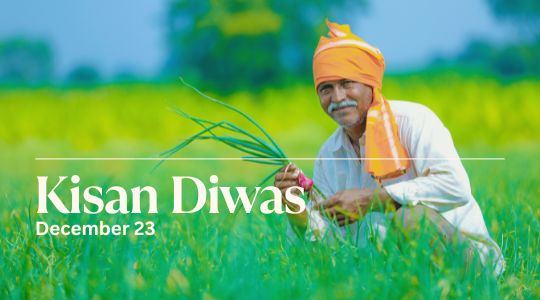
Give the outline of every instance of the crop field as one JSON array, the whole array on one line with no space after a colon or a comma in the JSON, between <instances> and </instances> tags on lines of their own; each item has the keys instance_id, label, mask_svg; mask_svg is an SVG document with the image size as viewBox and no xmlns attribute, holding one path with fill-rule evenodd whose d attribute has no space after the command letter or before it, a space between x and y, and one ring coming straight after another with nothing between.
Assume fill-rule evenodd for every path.
<instances>
[{"instance_id":1,"label":"crop field","mask_svg":"<svg viewBox=\"0 0 540 300\"><path fill-rule=\"evenodd\" d=\"M425 240L419 239L407 249L397 251L391 242L363 249L348 245L333 248L315 243L294 243L285 239L287 216L238 213L209 214L207 206L195 214L173 214L172 176L191 176L199 178L210 188L209 175L218 175L220 186L254 186L275 168L239 161L168 161L152 172L157 161L41 161L39 157L155 157L200 129L170 109L176 107L205 119L233 121L255 131L241 117L207 101L180 84L138 84L108 85L84 89L76 88L0 89L0 298L63 298L86 299L133 298L269 299L274 298L391 298L420 299L472 298L511 299L540 298L539 256L540 242L540 124L539 109L540 81L536 78L504 83L492 78L443 74L438 76L394 76L386 79L383 93L389 99L409 100L425 104L435 112L449 129L461 157L505 157L503 161L463 161L471 182L473 194L481 207L489 232L502 249L507 269L500 278L491 277L489 270L475 267L465 272L460 256L435 256ZM290 157L316 157L319 148L337 126L320 108L314 89L310 86L294 85L281 89L268 89L258 93L243 92L217 97L251 115L270 133ZM51 177L80 175L80 186L154 186L158 191L158 214L149 214L143 202L141 214L37 214L38 194L37 176ZM101 220L112 225L154 220L156 234L152 236L36 236L35 221L72 224L97 223ZM200 141L178 153L174 157L238 157L239 153L211 141ZM308 176L312 174L312 161L298 161ZM57 194L67 196L73 184L67 184Z\"/></svg>"}]
</instances>

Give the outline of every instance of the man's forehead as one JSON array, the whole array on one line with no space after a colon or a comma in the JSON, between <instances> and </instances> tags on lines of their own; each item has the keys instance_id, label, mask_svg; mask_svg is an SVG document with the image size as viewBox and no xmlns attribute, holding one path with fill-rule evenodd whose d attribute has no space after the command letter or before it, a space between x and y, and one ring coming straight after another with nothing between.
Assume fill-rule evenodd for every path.
<instances>
[{"instance_id":1,"label":"man's forehead","mask_svg":"<svg viewBox=\"0 0 540 300\"><path fill-rule=\"evenodd\" d=\"M320 85L331 84L339 83L343 81L354 81L354 80L346 78L339 78L341 79L330 80L322 81L320 84Z\"/></svg>"},{"instance_id":2,"label":"man's forehead","mask_svg":"<svg viewBox=\"0 0 540 300\"><path fill-rule=\"evenodd\" d=\"M326 86L330 86L341 83L344 81L350 81L356 83L363 84L360 82L356 81L352 79L346 78L341 78L339 79L322 81L318 86L317 89L319 89Z\"/></svg>"}]
</instances>

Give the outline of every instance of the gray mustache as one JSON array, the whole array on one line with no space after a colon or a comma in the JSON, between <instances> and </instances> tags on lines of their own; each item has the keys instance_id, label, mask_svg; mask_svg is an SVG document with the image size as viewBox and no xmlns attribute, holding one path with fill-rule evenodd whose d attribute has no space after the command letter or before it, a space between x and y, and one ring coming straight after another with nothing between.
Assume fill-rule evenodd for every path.
<instances>
[{"instance_id":1,"label":"gray mustache","mask_svg":"<svg viewBox=\"0 0 540 300\"><path fill-rule=\"evenodd\" d=\"M346 107L357 107L357 102L348 99L340 102L331 102L331 103L327 109L328 113L332 113L334 110Z\"/></svg>"}]
</instances>

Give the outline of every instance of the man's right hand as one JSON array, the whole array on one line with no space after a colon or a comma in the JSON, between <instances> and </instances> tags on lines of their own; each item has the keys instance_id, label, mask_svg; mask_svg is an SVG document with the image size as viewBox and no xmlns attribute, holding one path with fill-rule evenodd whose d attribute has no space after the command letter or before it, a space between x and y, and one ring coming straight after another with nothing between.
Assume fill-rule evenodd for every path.
<instances>
[{"instance_id":1,"label":"man's right hand","mask_svg":"<svg viewBox=\"0 0 540 300\"><path fill-rule=\"evenodd\" d=\"M299 211L299 205L289 202L285 197L287 189L293 186L298 186L298 178L300 173L300 169L292 163L284 167L277 173L275 177L274 186L278 187L282 194L282 200L285 205L291 210L295 211ZM306 229L308 216L305 209L302 213L298 214L292 214L286 213L292 225L298 229L302 232ZM291 192L296 195L300 195L300 191L297 189L293 189Z\"/></svg>"},{"instance_id":2,"label":"man's right hand","mask_svg":"<svg viewBox=\"0 0 540 300\"><path fill-rule=\"evenodd\" d=\"M284 202L290 209L294 210L298 209L297 205L287 201L285 195L287 189L293 186L298 186L298 178L300 171L298 167L291 163L281 169L275 176L274 186L280 189L282 194L282 198ZM296 189L291 190L295 195L299 195L301 193Z\"/></svg>"}]
</instances>

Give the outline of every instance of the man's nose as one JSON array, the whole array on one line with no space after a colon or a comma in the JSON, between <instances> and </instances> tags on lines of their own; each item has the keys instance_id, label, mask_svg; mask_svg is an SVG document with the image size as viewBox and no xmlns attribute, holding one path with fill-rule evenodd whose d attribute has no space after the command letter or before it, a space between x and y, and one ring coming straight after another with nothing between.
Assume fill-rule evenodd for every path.
<instances>
[{"instance_id":1,"label":"man's nose","mask_svg":"<svg viewBox=\"0 0 540 300\"><path fill-rule=\"evenodd\" d=\"M339 86L334 89L334 97L333 102L339 102L344 101L347 97L347 96L346 92L344 88L340 86Z\"/></svg>"}]
</instances>

